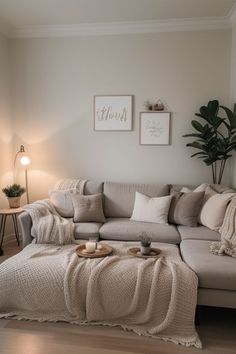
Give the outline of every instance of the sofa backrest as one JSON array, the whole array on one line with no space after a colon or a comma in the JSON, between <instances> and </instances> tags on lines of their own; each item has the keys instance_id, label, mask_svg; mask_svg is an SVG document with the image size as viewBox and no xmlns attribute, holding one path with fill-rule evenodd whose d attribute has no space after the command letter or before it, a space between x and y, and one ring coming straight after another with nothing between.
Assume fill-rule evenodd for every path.
<instances>
[{"instance_id":1,"label":"sofa backrest","mask_svg":"<svg viewBox=\"0 0 236 354\"><path fill-rule=\"evenodd\" d=\"M133 210L135 198L135 192L137 191L151 197L159 197L169 195L169 185L151 184L134 184L122 183L108 182L104 182L104 212L106 217L131 217Z\"/></svg>"},{"instance_id":2,"label":"sofa backrest","mask_svg":"<svg viewBox=\"0 0 236 354\"><path fill-rule=\"evenodd\" d=\"M92 195L94 194L103 193L103 182L99 181L91 180L87 180L84 187L84 194L87 195Z\"/></svg>"},{"instance_id":3,"label":"sofa backrest","mask_svg":"<svg viewBox=\"0 0 236 354\"><path fill-rule=\"evenodd\" d=\"M235 193L236 191L230 187L218 184L209 184L212 189L213 189L218 193ZM174 190L179 191L184 187L186 187L191 190L193 190L201 184L195 185L189 185L185 184L185 185L176 184L172 184L170 188L170 190Z\"/></svg>"},{"instance_id":4,"label":"sofa backrest","mask_svg":"<svg viewBox=\"0 0 236 354\"><path fill-rule=\"evenodd\" d=\"M170 192L172 190L179 191L184 187L189 188L187 189L193 190L198 186L196 185L192 185L184 184L186 185L178 184L171 184L170 188Z\"/></svg>"}]
</instances>

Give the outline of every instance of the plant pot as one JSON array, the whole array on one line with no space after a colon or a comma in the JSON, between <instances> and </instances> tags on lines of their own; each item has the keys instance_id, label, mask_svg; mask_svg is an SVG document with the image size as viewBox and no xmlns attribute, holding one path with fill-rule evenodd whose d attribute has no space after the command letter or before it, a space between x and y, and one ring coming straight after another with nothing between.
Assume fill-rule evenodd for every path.
<instances>
[{"instance_id":1,"label":"plant pot","mask_svg":"<svg viewBox=\"0 0 236 354\"><path fill-rule=\"evenodd\" d=\"M8 197L9 207L12 208L18 208L20 207L20 203L21 197Z\"/></svg>"},{"instance_id":2,"label":"plant pot","mask_svg":"<svg viewBox=\"0 0 236 354\"><path fill-rule=\"evenodd\" d=\"M142 246L141 244L140 251L142 255L149 255L151 251L151 246Z\"/></svg>"}]
</instances>

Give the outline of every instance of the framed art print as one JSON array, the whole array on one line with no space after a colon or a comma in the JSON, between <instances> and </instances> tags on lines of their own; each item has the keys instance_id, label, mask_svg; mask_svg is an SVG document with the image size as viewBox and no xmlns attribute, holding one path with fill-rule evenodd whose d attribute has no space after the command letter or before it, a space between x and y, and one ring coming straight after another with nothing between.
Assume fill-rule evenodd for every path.
<instances>
[{"instance_id":1,"label":"framed art print","mask_svg":"<svg viewBox=\"0 0 236 354\"><path fill-rule=\"evenodd\" d=\"M132 130L133 100L133 95L95 95L94 98L94 129L97 131L128 131Z\"/></svg>"},{"instance_id":2,"label":"framed art print","mask_svg":"<svg viewBox=\"0 0 236 354\"><path fill-rule=\"evenodd\" d=\"M170 131L170 112L140 112L140 145L169 145L170 135L169 131Z\"/></svg>"}]
</instances>

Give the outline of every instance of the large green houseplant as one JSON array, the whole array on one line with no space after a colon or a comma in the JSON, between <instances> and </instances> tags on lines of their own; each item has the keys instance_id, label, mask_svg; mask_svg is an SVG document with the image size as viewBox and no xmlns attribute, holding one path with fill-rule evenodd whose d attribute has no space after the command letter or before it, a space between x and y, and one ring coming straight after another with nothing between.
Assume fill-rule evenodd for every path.
<instances>
[{"instance_id":1,"label":"large green houseplant","mask_svg":"<svg viewBox=\"0 0 236 354\"><path fill-rule=\"evenodd\" d=\"M192 120L191 124L195 130L194 133L183 135L185 137L191 137L196 138L192 143L188 143L186 146L198 149L199 151L191 155L192 158L196 156L201 159L207 166L211 166L213 183L221 184L226 162L232 155L232 151L236 150L236 103L234 106L233 110L219 104L218 100L208 101L208 105L200 107L200 112L195 114L201 120ZM224 117L219 115L225 112Z\"/></svg>"}]
</instances>

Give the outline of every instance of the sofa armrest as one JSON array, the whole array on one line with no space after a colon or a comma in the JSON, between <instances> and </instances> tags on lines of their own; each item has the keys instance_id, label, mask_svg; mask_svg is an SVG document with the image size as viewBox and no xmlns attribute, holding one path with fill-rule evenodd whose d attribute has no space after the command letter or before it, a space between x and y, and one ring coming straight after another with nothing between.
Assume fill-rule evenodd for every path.
<instances>
[{"instance_id":1,"label":"sofa armrest","mask_svg":"<svg viewBox=\"0 0 236 354\"><path fill-rule=\"evenodd\" d=\"M32 225L32 221L31 216L26 212L22 212L18 217L19 223L21 228L22 238L22 244L23 248L25 247L32 242L31 229Z\"/></svg>"}]
</instances>

